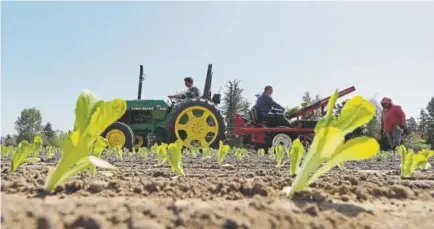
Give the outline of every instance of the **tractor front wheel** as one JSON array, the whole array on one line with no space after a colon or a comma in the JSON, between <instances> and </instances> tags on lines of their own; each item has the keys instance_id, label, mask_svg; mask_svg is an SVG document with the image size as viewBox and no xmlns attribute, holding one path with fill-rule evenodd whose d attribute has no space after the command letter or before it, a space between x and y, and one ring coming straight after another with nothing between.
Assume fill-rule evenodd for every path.
<instances>
[{"instance_id":1,"label":"tractor front wheel","mask_svg":"<svg viewBox=\"0 0 434 229\"><path fill-rule=\"evenodd\" d=\"M167 119L167 125L166 125L169 143L174 142L178 139L183 140L186 147L203 147L207 146L218 149L220 140L224 140L225 136L225 123L222 115L216 106L212 103L203 99L190 99L175 106Z\"/></svg>"},{"instance_id":2,"label":"tractor front wheel","mask_svg":"<svg viewBox=\"0 0 434 229\"><path fill-rule=\"evenodd\" d=\"M112 124L103 132L102 136L106 138L108 142L108 147L113 148L111 147L121 146L122 148L126 148L130 150L131 150L134 144L134 133L129 126L124 123L120 122L116 122Z\"/></svg>"}]
</instances>

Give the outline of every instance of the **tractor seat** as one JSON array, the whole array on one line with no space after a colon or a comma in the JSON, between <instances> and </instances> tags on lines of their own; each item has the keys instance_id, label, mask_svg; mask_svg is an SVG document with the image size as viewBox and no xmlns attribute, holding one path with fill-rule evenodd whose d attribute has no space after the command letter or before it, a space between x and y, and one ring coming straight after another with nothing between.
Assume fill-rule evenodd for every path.
<instances>
[{"instance_id":1,"label":"tractor seat","mask_svg":"<svg viewBox=\"0 0 434 229\"><path fill-rule=\"evenodd\" d=\"M253 106L249 111L249 113L250 119L252 123L262 123L264 124L268 122L266 121L260 121L258 117L258 113L256 107L257 106Z\"/></svg>"}]
</instances>

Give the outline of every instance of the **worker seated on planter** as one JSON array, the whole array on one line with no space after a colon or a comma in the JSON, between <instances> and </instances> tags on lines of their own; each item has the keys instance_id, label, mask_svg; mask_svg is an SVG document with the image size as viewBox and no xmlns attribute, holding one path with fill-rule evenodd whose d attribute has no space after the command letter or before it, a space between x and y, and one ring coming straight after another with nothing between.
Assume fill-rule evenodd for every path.
<instances>
[{"instance_id":1,"label":"worker seated on planter","mask_svg":"<svg viewBox=\"0 0 434 229\"><path fill-rule=\"evenodd\" d=\"M261 95L257 97L256 105L255 105L258 113L258 117L259 121L267 121L268 126L288 126L289 124L287 120L285 119L284 114L285 108L280 105L273 100L271 96L273 92L273 88L270 86L265 86L264 91Z\"/></svg>"}]
</instances>

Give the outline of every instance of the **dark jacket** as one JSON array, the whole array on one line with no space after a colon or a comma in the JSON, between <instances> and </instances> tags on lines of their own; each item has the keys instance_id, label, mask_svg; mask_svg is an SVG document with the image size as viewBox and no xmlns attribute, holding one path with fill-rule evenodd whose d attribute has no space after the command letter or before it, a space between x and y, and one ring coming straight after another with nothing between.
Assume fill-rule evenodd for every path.
<instances>
[{"instance_id":1,"label":"dark jacket","mask_svg":"<svg viewBox=\"0 0 434 229\"><path fill-rule=\"evenodd\" d=\"M257 98L256 105L255 105L258 112L258 114L260 117L261 118L267 116L267 115L271 110L272 112L272 108L277 109L279 109L283 111L285 110L282 106L275 102L269 94L265 93L262 94L262 95Z\"/></svg>"}]
</instances>

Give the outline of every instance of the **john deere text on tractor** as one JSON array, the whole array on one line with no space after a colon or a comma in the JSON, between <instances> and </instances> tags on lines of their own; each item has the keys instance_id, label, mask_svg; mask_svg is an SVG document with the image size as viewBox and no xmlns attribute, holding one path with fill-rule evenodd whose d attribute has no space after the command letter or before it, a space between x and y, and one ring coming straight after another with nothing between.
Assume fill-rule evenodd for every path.
<instances>
[{"instance_id":1,"label":"john deere text on tractor","mask_svg":"<svg viewBox=\"0 0 434 229\"><path fill-rule=\"evenodd\" d=\"M118 146L130 149L145 146L150 146L155 143L168 142L173 142L181 138L184 142L185 146L205 146L218 147L219 141L224 139L225 128L225 123L222 115L217 106L220 102L221 94L214 94L211 99L212 68L212 64L209 64L206 76L205 84L202 96L198 98L193 98L183 99L178 95L168 96L169 101L159 100L142 100L141 96L143 77L143 66L140 65L138 96L137 100L127 100L127 111L121 118L111 125L101 135L107 139L110 147Z\"/></svg>"}]
</instances>

